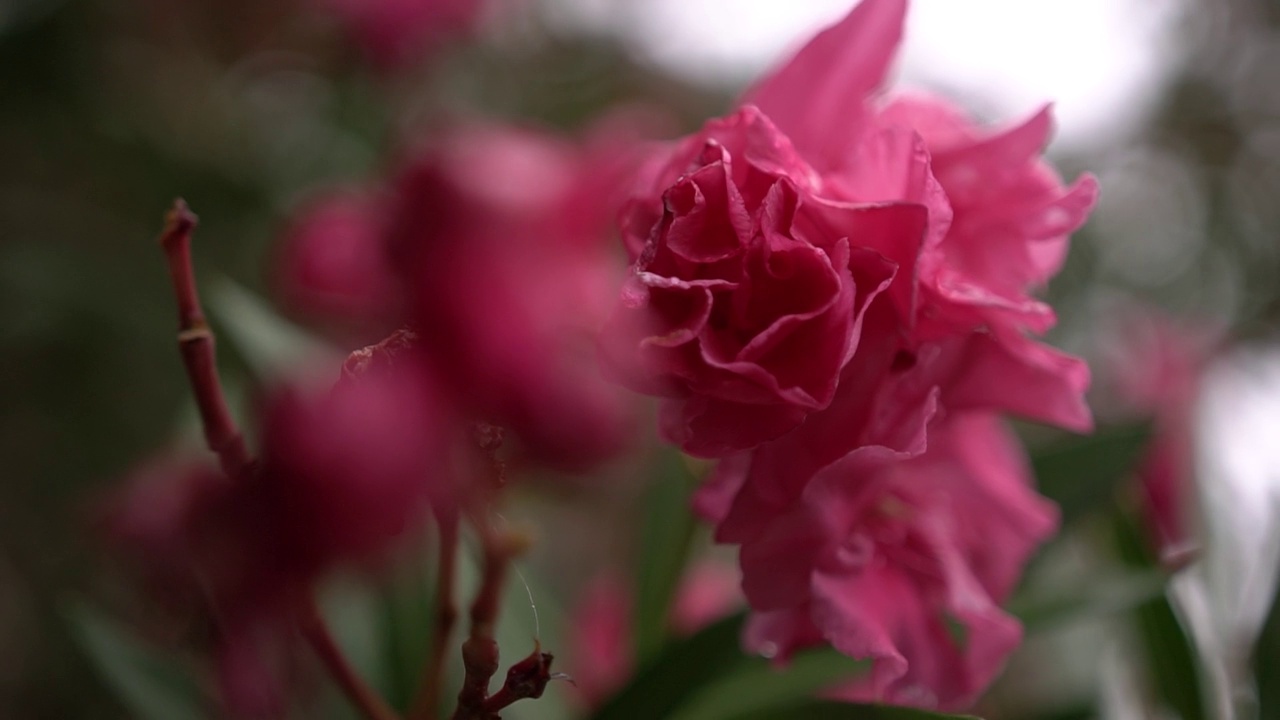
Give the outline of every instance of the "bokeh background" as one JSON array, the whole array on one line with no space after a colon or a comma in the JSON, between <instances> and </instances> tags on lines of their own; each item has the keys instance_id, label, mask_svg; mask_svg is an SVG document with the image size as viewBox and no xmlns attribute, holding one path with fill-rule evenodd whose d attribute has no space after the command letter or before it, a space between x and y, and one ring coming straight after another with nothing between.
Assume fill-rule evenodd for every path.
<instances>
[{"instance_id":1,"label":"bokeh background","mask_svg":"<svg viewBox=\"0 0 1280 720\"><path fill-rule=\"evenodd\" d=\"M90 531L95 502L134 464L189 426L190 406L173 341L174 317L162 257L154 241L163 209L181 194L203 219L195 250L200 275L212 289L215 324L226 335L229 316L272 294L273 241L292 208L317 187L372 178L422 125L440 115L498 117L573 131L615 107L661 107L675 133L725 109L738 90L800 40L849 9L850 0L497 0L481 33L416 68L394 74L375 71L345 40L335 19L306 0L0 0L0 536L0 718L117 718L130 716L68 623L69 607L81 602L119 603L120 594ZM1128 419L1108 390L1108 372L1135 332L1131 317L1157 311L1221 339L1203 385L1191 434L1204 562L1175 582L1177 620L1196 649L1209 713L1256 709L1254 677L1253 642L1268 616L1280 554L1280 352L1274 344L1280 316L1280 1L1259 0L916 0L899 69L902 84L946 92L993 121L1015 119L1054 99L1061 130L1050 152L1068 178L1088 169L1101 177L1103 199L1048 293L1062 320L1054 341L1094 360L1099 380L1095 405L1105 424ZM1135 649L1145 631L1109 617L1062 620L1032 640L984 710L986 718L1149 717L1169 710L1161 673ZM1105 519L1074 526L1030 578L1049 590L1103 577L1123 559L1101 557L1091 539ZM529 560L531 575L580 577L627 541L609 541L570 558L563 539ZM557 489L569 510L535 497L531 515L589 527L573 507L625 507L632 487L604 499L570 485ZM250 359L232 343L224 343L221 362L232 387L250 385ZM571 604L549 579L538 587L540 605ZM1029 428L1031 442L1051 442Z\"/></svg>"}]
</instances>

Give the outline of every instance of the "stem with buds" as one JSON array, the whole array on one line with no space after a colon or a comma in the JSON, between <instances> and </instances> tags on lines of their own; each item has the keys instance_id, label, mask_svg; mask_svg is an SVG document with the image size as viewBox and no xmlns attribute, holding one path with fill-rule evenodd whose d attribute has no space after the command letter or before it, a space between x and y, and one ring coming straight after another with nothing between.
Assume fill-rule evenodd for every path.
<instances>
[{"instance_id":1,"label":"stem with buds","mask_svg":"<svg viewBox=\"0 0 1280 720\"><path fill-rule=\"evenodd\" d=\"M218 456L222 470L228 477L239 478L253 469L254 462L232 417L218 375L215 354L215 338L202 309L192 265L191 242L197 219L182 199L178 199L168 213L160 241L166 255L179 314L178 340L183 362L199 412L207 445ZM398 720L398 715L363 681L349 664L326 627L315 605L311 603L300 615L300 629L338 685L367 720Z\"/></svg>"},{"instance_id":2,"label":"stem with buds","mask_svg":"<svg viewBox=\"0 0 1280 720\"><path fill-rule=\"evenodd\" d=\"M504 468L497 455L503 439L500 428L482 424L476 442L493 470L468 515L480 535L483 549L482 581L469 613L470 629L462 648L465 675L452 720L496 720L499 711L520 699L540 697L549 681L557 676L550 673L552 657L535 644L534 652L510 668L503 686L491 696L488 691L489 682L499 669L499 648L494 636L501 596L512 559L528 544L523 535L495 527L488 517L488 507L505 483ZM192 266L191 241L198 220L183 200L177 199L167 215L160 241L167 259L179 316L178 341L185 369L195 398L208 447L217 455L225 476L239 479L254 471L255 463L230 413L217 372L214 337L201 306ZM423 676L423 684L409 717L415 720L431 720L437 711L449 638L458 614L454 602L459 514L455 509L436 512L440 528L440 563L437 592L435 633ZM353 669L324 622L316 603L311 599L298 616L299 629L333 679L366 720L399 720L399 716ZM364 355L355 356L344 368L344 375L357 374L376 359L372 350L393 353L412 342L414 334L403 329Z\"/></svg>"}]
</instances>

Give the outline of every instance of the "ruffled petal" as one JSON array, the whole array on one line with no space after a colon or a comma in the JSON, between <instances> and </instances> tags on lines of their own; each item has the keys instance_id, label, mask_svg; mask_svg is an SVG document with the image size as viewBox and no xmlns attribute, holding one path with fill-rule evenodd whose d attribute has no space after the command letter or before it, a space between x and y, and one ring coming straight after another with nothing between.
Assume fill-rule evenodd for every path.
<instances>
[{"instance_id":1,"label":"ruffled petal","mask_svg":"<svg viewBox=\"0 0 1280 720\"><path fill-rule=\"evenodd\" d=\"M822 172L845 164L866 116L866 100L882 85L902 35L907 4L906 0L864 0L841 21L819 34L781 67L768 75L745 94L741 103L758 105L795 144L809 161Z\"/></svg>"}]
</instances>

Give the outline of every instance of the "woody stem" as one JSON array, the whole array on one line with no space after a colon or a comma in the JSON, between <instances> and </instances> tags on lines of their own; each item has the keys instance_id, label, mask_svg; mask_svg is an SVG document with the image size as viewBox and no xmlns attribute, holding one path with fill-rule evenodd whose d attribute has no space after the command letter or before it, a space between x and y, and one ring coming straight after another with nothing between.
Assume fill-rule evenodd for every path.
<instances>
[{"instance_id":1,"label":"woody stem","mask_svg":"<svg viewBox=\"0 0 1280 720\"><path fill-rule=\"evenodd\" d=\"M215 353L215 339L202 309L194 274L191 251L191 240L198 221L183 199L177 199L168 214L159 241L165 253L178 309L179 323L178 339L180 352L199 412L207 445L217 456L224 474L229 478L238 478L250 471L253 462L243 438L232 417L218 376ZM399 720L398 715L362 681L351 667L325 626L317 608L312 602L304 611L301 618L301 630L331 674L356 707L362 711L367 720Z\"/></svg>"},{"instance_id":2,"label":"woody stem","mask_svg":"<svg viewBox=\"0 0 1280 720\"><path fill-rule=\"evenodd\" d=\"M207 445L219 458L223 471L230 477L237 477L246 471L251 463L243 438L231 417L219 379L215 357L215 340L202 309L196 285L191 258L191 239L198 220L183 200L178 199L166 216L166 223L159 241L165 252L178 309L179 321L178 342L183 362L198 408Z\"/></svg>"},{"instance_id":3,"label":"woody stem","mask_svg":"<svg viewBox=\"0 0 1280 720\"><path fill-rule=\"evenodd\" d=\"M487 522L482 519L475 521L483 543L483 563L481 584L470 610L470 633L462 648L465 676L452 720L487 720L491 715L485 708L490 680L499 668L499 650L494 634L501 594L513 549L510 542Z\"/></svg>"}]
</instances>

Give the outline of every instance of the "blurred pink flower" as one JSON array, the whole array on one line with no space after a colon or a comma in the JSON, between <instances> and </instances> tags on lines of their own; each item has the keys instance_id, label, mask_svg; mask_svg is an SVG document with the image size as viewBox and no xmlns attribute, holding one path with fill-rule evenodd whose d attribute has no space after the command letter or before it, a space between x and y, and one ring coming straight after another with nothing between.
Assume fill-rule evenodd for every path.
<instances>
[{"instance_id":1,"label":"blurred pink flower","mask_svg":"<svg viewBox=\"0 0 1280 720\"><path fill-rule=\"evenodd\" d=\"M314 582L340 565L375 563L389 551L400 536L424 520L429 501L444 482L440 446L445 429L442 415L420 380L401 369L392 375L372 373L344 381L327 394L285 387L271 394L263 413L261 460L239 477L228 478L210 464L164 461L139 471L112 507L107 519L109 535L137 558L145 578L159 595L179 602L203 604L216 620L227 703L246 714L260 713L283 697L269 674L278 648L286 645L298 613L308 607ZM246 672L249 655L262 673Z\"/></svg>"},{"instance_id":2,"label":"blurred pink flower","mask_svg":"<svg viewBox=\"0 0 1280 720\"><path fill-rule=\"evenodd\" d=\"M441 448L447 434L438 399L418 369L406 363L392 371L347 377L322 397L286 389L276 393L264 412L259 484L266 487L278 516L272 518L272 531L302 565L323 569L337 561L375 557L407 529L423 521L430 501L443 502L447 499L447 476Z\"/></svg>"},{"instance_id":3,"label":"blurred pink flower","mask_svg":"<svg viewBox=\"0 0 1280 720\"><path fill-rule=\"evenodd\" d=\"M568 668L578 695L590 706L598 706L625 683L633 668L632 625L633 607L630 589L621 578L613 574L605 574L595 579L582 591L574 608L573 630L570 636Z\"/></svg>"},{"instance_id":4,"label":"blurred pink flower","mask_svg":"<svg viewBox=\"0 0 1280 720\"><path fill-rule=\"evenodd\" d=\"M583 591L575 609L569 668L577 691L589 706L598 706L624 685L634 671L633 620L632 592L627 583L616 574L606 573L595 578ZM690 635L732 612L740 603L737 573L730 568L713 562L704 562L692 566L682 579L673 602L671 614L671 629L678 636Z\"/></svg>"},{"instance_id":5,"label":"blurred pink flower","mask_svg":"<svg viewBox=\"0 0 1280 720\"><path fill-rule=\"evenodd\" d=\"M371 62L384 69L395 69L420 59L446 40L470 32L480 20L484 7L484 0L320 0L344 25L353 42L360 46Z\"/></svg>"},{"instance_id":6,"label":"blurred pink flower","mask_svg":"<svg viewBox=\"0 0 1280 720\"><path fill-rule=\"evenodd\" d=\"M599 375L594 340L622 271L603 240L622 165L614 152L600 154L541 133L498 126L468 125L441 131L396 180L389 241L408 304L408 322L421 336L430 367L479 419L514 430L527 454L538 461L566 469L582 468L611 456L626 444L633 428L631 399Z\"/></svg>"},{"instance_id":7,"label":"blurred pink flower","mask_svg":"<svg viewBox=\"0 0 1280 720\"><path fill-rule=\"evenodd\" d=\"M740 544L746 596L755 611L748 641L785 656L801 645L827 641L850 656L874 659L873 676L849 692L854 697L951 708L970 702L991 681L1021 636L1018 624L999 610L1028 555L1054 528L1054 513L1030 489L1020 448L1000 425L999 414L1011 413L1081 432L1093 427L1083 396L1090 374L1084 362L1032 339L1054 325L1053 310L1030 295L1059 270L1069 241L1096 201L1097 181L1086 175L1067 188L1041 156L1053 125L1046 109L1010 129L991 131L941 100L918 96L881 97L880 90L903 29L906 0L866 0L746 93L739 108L687 138L657 149L644 166L620 222L634 270L601 348L613 375L637 390L662 397L661 434L691 454L721 458L711 481L695 499L698 510L716 523L717 540Z\"/></svg>"},{"instance_id":8,"label":"blurred pink flower","mask_svg":"<svg viewBox=\"0 0 1280 720\"><path fill-rule=\"evenodd\" d=\"M382 243L385 217L382 199L374 194L355 190L337 190L314 196L295 211L277 245L274 283L279 297L286 306L308 316L339 320L354 324L389 315L394 306L392 274Z\"/></svg>"},{"instance_id":9,"label":"blurred pink flower","mask_svg":"<svg viewBox=\"0 0 1280 720\"><path fill-rule=\"evenodd\" d=\"M962 414L934 427L927 452L909 461L875 446L858 450L825 469L806 486L803 497L783 512L754 518L759 532L742 546L743 586L753 610L746 637L748 647L784 662L794 651L826 641L853 657L873 660L869 674L834 693L843 698L951 709L967 706L992 681L1022 637L1019 623L998 608L1012 590L1030 553L1056 528L1056 511L1032 491L1029 469L1016 438L991 414ZM723 473L715 482L736 482Z\"/></svg>"},{"instance_id":10,"label":"blurred pink flower","mask_svg":"<svg viewBox=\"0 0 1280 720\"><path fill-rule=\"evenodd\" d=\"M580 143L530 129L483 123L457 123L439 128L412 150L389 180L367 190L331 190L302 206L284 234L277 285L290 305L347 327L405 327L411 329L420 362L468 420L511 429L526 459L566 470L581 470L611 457L627 445L633 429L634 399L603 379L598 370L596 339L624 270L607 240L609 222L621 200L623 182L635 162L635 140L650 118L632 113L608 117Z\"/></svg>"},{"instance_id":11,"label":"blurred pink flower","mask_svg":"<svg viewBox=\"0 0 1280 720\"><path fill-rule=\"evenodd\" d=\"M1139 308L1123 313L1112 337L1104 339L1110 387L1129 412L1152 419L1152 435L1138 468L1142 505L1153 548L1167 567L1180 568L1192 560L1200 544L1193 527L1195 492L1194 486L1195 406L1199 396L1202 375L1215 354L1224 332L1208 322L1193 322L1170 317L1153 308Z\"/></svg>"}]
</instances>

